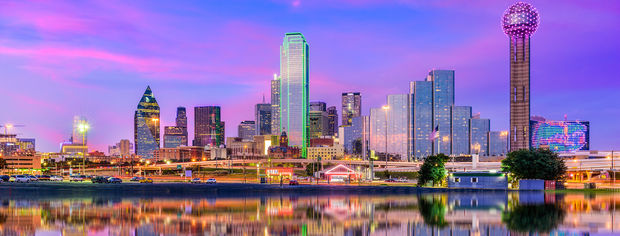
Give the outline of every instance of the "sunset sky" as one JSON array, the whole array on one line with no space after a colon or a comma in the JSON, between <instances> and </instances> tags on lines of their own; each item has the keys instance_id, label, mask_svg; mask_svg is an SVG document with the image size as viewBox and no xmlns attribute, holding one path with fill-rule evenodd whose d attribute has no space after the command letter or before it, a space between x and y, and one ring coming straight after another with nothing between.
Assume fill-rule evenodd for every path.
<instances>
[{"instance_id":1,"label":"sunset sky","mask_svg":"<svg viewBox=\"0 0 620 236\"><path fill-rule=\"evenodd\" d=\"M491 119L491 130L507 130L509 122L509 84L508 39L501 30L500 20L503 13L514 1L416 1L358 0L336 1L323 0L265 1L120 1L0 1L0 122L26 125L12 131L23 137L36 138L38 151L59 151L59 143L70 138L73 115L85 115L92 127L88 142L96 149L107 152L107 147L123 139L133 140L133 115L142 94L149 84L161 107L162 133L164 125L173 125L177 106L187 106L190 136L193 140L193 107L201 105L221 105L227 136L236 136L239 121L254 119L254 104L261 102L263 95L269 100L269 82L279 71L279 47L286 32L302 32L310 45L310 101L321 100L340 108L340 93L352 91L362 92L363 113L368 116L370 108L383 105L387 94L408 93L408 81L423 80L430 69L454 69L456 73L456 104L472 106L474 112ZM591 150L620 149L620 1L576 1L529 1L540 11L541 23L531 42L531 113L553 119L586 120L591 122Z\"/></svg>"}]
</instances>

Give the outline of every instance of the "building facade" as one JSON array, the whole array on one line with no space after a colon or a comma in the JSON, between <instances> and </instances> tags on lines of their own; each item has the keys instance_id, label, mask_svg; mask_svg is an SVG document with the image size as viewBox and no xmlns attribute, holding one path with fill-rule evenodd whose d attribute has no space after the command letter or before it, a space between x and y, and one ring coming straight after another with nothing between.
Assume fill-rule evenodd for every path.
<instances>
[{"instance_id":1,"label":"building facade","mask_svg":"<svg viewBox=\"0 0 620 236\"><path fill-rule=\"evenodd\" d=\"M86 145L87 143L88 122L86 118L82 116L74 116L73 123L73 127L72 131L71 142L74 144L79 144Z\"/></svg>"},{"instance_id":2,"label":"building facade","mask_svg":"<svg viewBox=\"0 0 620 236\"><path fill-rule=\"evenodd\" d=\"M488 137L488 143L489 141L488 148L488 155L491 156L505 156L508 152L508 131L490 131Z\"/></svg>"},{"instance_id":3,"label":"building facade","mask_svg":"<svg viewBox=\"0 0 620 236\"><path fill-rule=\"evenodd\" d=\"M337 108L334 106L332 106L327 108L328 118L328 131L327 135L330 136L335 136L338 132L338 126L339 128L338 121L338 117Z\"/></svg>"},{"instance_id":4,"label":"building facade","mask_svg":"<svg viewBox=\"0 0 620 236\"><path fill-rule=\"evenodd\" d=\"M195 129L193 146L219 146L224 144L224 124L221 120L221 110L219 106L202 106L194 108L194 123L195 121L194 129Z\"/></svg>"},{"instance_id":5,"label":"building facade","mask_svg":"<svg viewBox=\"0 0 620 236\"><path fill-rule=\"evenodd\" d=\"M252 140L253 136L256 135L256 125L255 121L242 121L238 126L238 137L242 139L243 140Z\"/></svg>"},{"instance_id":6,"label":"building facade","mask_svg":"<svg viewBox=\"0 0 620 236\"><path fill-rule=\"evenodd\" d=\"M451 135L452 155L458 156L470 154L470 136L469 132L470 132L469 122L472 117L472 107L468 106L451 106Z\"/></svg>"},{"instance_id":7,"label":"building facade","mask_svg":"<svg viewBox=\"0 0 620 236\"><path fill-rule=\"evenodd\" d=\"M302 149L302 156L306 156L304 152L307 145L309 116L309 102L308 98L309 92L309 60L308 55L309 47L304 36L300 33L286 33L280 52L280 105L280 130L287 132L288 136L289 144L293 146L300 146Z\"/></svg>"},{"instance_id":8,"label":"building facade","mask_svg":"<svg viewBox=\"0 0 620 236\"><path fill-rule=\"evenodd\" d=\"M361 93L357 92L347 92L342 94L342 125L345 126L351 125L352 120L354 117L358 117L362 115L362 106Z\"/></svg>"},{"instance_id":9,"label":"building facade","mask_svg":"<svg viewBox=\"0 0 620 236\"><path fill-rule=\"evenodd\" d=\"M410 142L413 157L418 160L433 154L432 148L433 148L430 137L433 130L433 110L432 101L433 97L432 92L432 82L426 81L415 81L410 83L411 112L410 116L412 117L411 126L411 133L412 142Z\"/></svg>"},{"instance_id":10,"label":"building facade","mask_svg":"<svg viewBox=\"0 0 620 236\"><path fill-rule=\"evenodd\" d=\"M176 120L176 126L182 129L183 135L183 139L181 145L186 146L188 146L188 132L187 128L188 126L187 119L187 115L186 108L184 107L177 107Z\"/></svg>"},{"instance_id":11,"label":"building facade","mask_svg":"<svg viewBox=\"0 0 620 236\"><path fill-rule=\"evenodd\" d=\"M256 128L255 126L256 134L254 135L269 135L273 132L271 130L272 114L272 105L268 104L263 101L264 102L260 104L256 104L255 109L255 118Z\"/></svg>"},{"instance_id":12,"label":"building facade","mask_svg":"<svg viewBox=\"0 0 620 236\"><path fill-rule=\"evenodd\" d=\"M140 100L134 115L134 132L135 154L145 158L152 158L154 151L160 148L160 108L149 85Z\"/></svg>"},{"instance_id":13,"label":"building facade","mask_svg":"<svg viewBox=\"0 0 620 236\"><path fill-rule=\"evenodd\" d=\"M392 160L406 161L410 161L409 142L409 110L409 94L394 94L387 96L387 102L388 106L387 113L387 126L388 152L390 155Z\"/></svg>"},{"instance_id":14,"label":"building facade","mask_svg":"<svg viewBox=\"0 0 620 236\"><path fill-rule=\"evenodd\" d=\"M470 120L470 154L478 154L481 156L488 156L488 134L490 130L490 119L483 119L475 117Z\"/></svg>"},{"instance_id":15,"label":"building facade","mask_svg":"<svg viewBox=\"0 0 620 236\"><path fill-rule=\"evenodd\" d=\"M451 108L454 104L455 101L454 96L454 70L432 70L427 77L427 81L431 81L433 85L432 93L433 99L432 98L433 108L433 123L432 127L438 131L438 138L435 138L433 142L433 154L442 153L448 155L452 153L451 148L450 135L451 137Z\"/></svg>"},{"instance_id":16,"label":"building facade","mask_svg":"<svg viewBox=\"0 0 620 236\"><path fill-rule=\"evenodd\" d=\"M271 82L271 104L272 108L271 113L271 134L274 135L279 135L281 131L280 128L280 104L280 79L278 75L274 74L274 78Z\"/></svg>"},{"instance_id":17,"label":"building facade","mask_svg":"<svg viewBox=\"0 0 620 236\"><path fill-rule=\"evenodd\" d=\"M539 21L538 12L533 6L527 3L519 2L514 4L506 10L503 18L502 25L504 33L509 37L510 83L509 99L510 103L510 150L529 149L530 145L529 130L530 108L530 39L532 34L536 31Z\"/></svg>"},{"instance_id":18,"label":"building facade","mask_svg":"<svg viewBox=\"0 0 620 236\"><path fill-rule=\"evenodd\" d=\"M186 138L186 134L184 131L183 127L175 126L165 126L164 129L164 148L175 148L181 146L186 146L187 142Z\"/></svg>"},{"instance_id":19,"label":"building facade","mask_svg":"<svg viewBox=\"0 0 620 236\"><path fill-rule=\"evenodd\" d=\"M310 111L309 114L309 130L308 137L309 139L314 138L326 136L330 135L329 134L329 120L328 113L325 111Z\"/></svg>"}]
</instances>

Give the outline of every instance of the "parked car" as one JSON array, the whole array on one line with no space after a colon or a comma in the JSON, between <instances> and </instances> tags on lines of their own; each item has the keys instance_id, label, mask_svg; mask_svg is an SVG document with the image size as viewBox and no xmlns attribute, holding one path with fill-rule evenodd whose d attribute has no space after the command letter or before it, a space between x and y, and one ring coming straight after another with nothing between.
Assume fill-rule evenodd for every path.
<instances>
[{"instance_id":1,"label":"parked car","mask_svg":"<svg viewBox=\"0 0 620 236\"><path fill-rule=\"evenodd\" d=\"M211 184L216 184L217 182L215 178L210 178L204 183Z\"/></svg>"},{"instance_id":2,"label":"parked car","mask_svg":"<svg viewBox=\"0 0 620 236\"><path fill-rule=\"evenodd\" d=\"M61 181L59 182L63 181L64 178L61 176L56 175L52 175L51 177L50 175L50 181Z\"/></svg>"},{"instance_id":3,"label":"parked car","mask_svg":"<svg viewBox=\"0 0 620 236\"><path fill-rule=\"evenodd\" d=\"M135 176L133 177L128 181L134 182L138 182L145 177L141 177Z\"/></svg>"},{"instance_id":4,"label":"parked car","mask_svg":"<svg viewBox=\"0 0 620 236\"><path fill-rule=\"evenodd\" d=\"M16 175L13 182L21 182L26 183L31 182L31 180L29 176L23 175Z\"/></svg>"},{"instance_id":5,"label":"parked car","mask_svg":"<svg viewBox=\"0 0 620 236\"><path fill-rule=\"evenodd\" d=\"M153 183L153 180L150 178L146 178L142 177L139 182L142 183Z\"/></svg>"},{"instance_id":6,"label":"parked car","mask_svg":"<svg viewBox=\"0 0 620 236\"><path fill-rule=\"evenodd\" d=\"M34 182L39 181L39 180L36 176L30 175L25 175L31 180L29 181Z\"/></svg>"},{"instance_id":7,"label":"parked car","mask_svg":"<svg viewBox=\"0 0 620 236\"><path fill-rule=\"evenodd\" d=\"M111 177L107 179L108 183L122 183L122 180L119 178L115 177Z\"/></svg>"},{"instance_id":8,"label":"parked car","mask_svg":"<svg viewBox=\"0 0 620 236\"><path fill-rule=\"evenodd\" d=\"M91 177L91 182L94 183L108 183L108 178L104 176L96 176L92 178Z\"/></svg>"},{"instance_id":9,"label":"parked car","mask_svg":"<svg viewBox=\"0 0 620 236\"><path fill-rule=\"evenodd\" d=\"M299 182L296 180L290 180L289 183L289 185L299 185Z\"/></svg>"},{"instance_id":10,"label":"parked car","mask_svg":"<svg viewBox=\"0 0 620 236\"><path fill-rule=\"evenodd\" d=\"M195 184L200 183L201 183L201 179L199 178L192 178L194 179L190 180L190 183L194 183L192 184L197 183Z\"/></svg>"},{"instance_id":11,"label":"parked car","mask_svg":"<svg viewBox=\"0 0 620 236\"><path fill-rule=\"evenodd\" d=\"M36 176L39 180L44 181L49 181L51 176L49 175L39 175L37 176Z\"/></svg>"},{"instance_id":12,"label":"parked car","mask_svg":"<svg viewBox=\"0 0 620 236\"><path fill-rule=\"evenodd\" d=\"M86 176L80 175L71 175L69 181L72 182L82 182L84 181L84 177Z\"/></svg>"},{"instance_id":13,"label":"parked car","mask_svg":"<svg viewBox=\"0 0 620 236\"><path fill-rule=\"evenodd\" d=\"M0 179L1 179L5 182L9 182L10 178L10 176L8 175L0 175Z\"/></svg>"}]
</instances>

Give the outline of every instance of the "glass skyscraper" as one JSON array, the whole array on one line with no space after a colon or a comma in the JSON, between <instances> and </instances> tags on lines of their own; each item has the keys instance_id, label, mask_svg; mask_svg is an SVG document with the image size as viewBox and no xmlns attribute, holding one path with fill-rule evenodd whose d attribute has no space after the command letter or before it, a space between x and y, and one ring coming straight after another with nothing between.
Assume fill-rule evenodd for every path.
<instances>
[{"instance_id":1,"label":"glass skyscraper","mask_svg":"<svg viewBox=\"0 0 620 236\"><path fill-rule=\"evenodd\" d=\"M388 112L387 111L388 121L388 151L393 160L408 161L410 160L409 155L409 128L408 124L409 120L409 94L394 94L387 96Z\"/></svg>"},{"instance_id":2,"label":"glass skyscraper","mask_svg":"<svg viewBox=\"0 0 620 236\"><path fill-rule=\"evenodd\" d=\"M470 148L469 146L470 142L469 137L470 137L469 133L470 129L469 125L469 121L472 117L472 106L451 106L451 120L452 124L451 133L452 155L465 155L470 154Z\"/></svg>"},{"instance_id":3,"label":"glass skyscraper","mask_svg":"<svg viewBox=\"0 0 620 236\"><path fill-rule=\"evenodd\" d=\"M300 33L286 33L280 49L280 126L281 130L285 130L288 133L289 145L302 147L302 157L306 158L306 151L308 134L309 106L308 100L309 90L309 58L309 47L304 36Z\"/></svg>"},{"instance_id":4,"label":"glass skyscraper","mask_svg":"<svg viewBox=\"0 0 620 236\"><path fill-rule=\"evenodd\" d=\"M385 110L381 108L370 108L370 133L369 148L377 153L386 153L386 148L386 115Z\"/></svg>"},{"instance_id":5,"label":"glass skyscraper","mask_svg":"<svg viewBox=\"0 0 620 236\"><path fill-rule=\"evenodd\" d=\"M253 140L254 135L256 135L256 126L255 121L243 121L239 124L238 129L238 137L242 139L244 141L249 141Z\"/></svg>"},{"instance_id":6,"label":"glass skyscraper","mask_svg":"<svg viewBox=\"0 0 620 236\"><path fill-rule=\"evenodd\" d=\"M176 120L176 127L179 127L183 132L183 140L181 144L181 145L186 146L188 145L188 140L187 121L187 117L186 108L184 107L177 107Z\"/></svg>"},{"instance_id":7,"label":"glass skyscraper","mask_svg":"<svg viewBox=\"0 0 620 236\"><path fill-rule=\"evenodd\" d=\"M490 119L472 118L470 121L470 154L478 154L481 156L488 156L488 134L490 130Z\"/></svg>"},{"instance_id":8,"label":"glass skyscraper","mask_svg":"<svg viewBox=\"0 0 620 236\"><path fill-rule=\"evenodd\" d=\"M334 106L332 106L327 108L328 118L329 124L327 136L333 136L337 134L339 125L338 124L338 117L337 108Z\"/></svg>"},{"instance_id":9,"label":"glass skyscraper","mask_svg":"<svg viewBox=\"0 0 620 236\"><path fill-rule=\"evenodd\" d=\"M275 74L274 73L274 78L271 82L271 134L274 135L280 135L281 132L280 127L280 83L280 78Z\"/></svg>"},{"instance_id":10,"label":"glass skyscraper","mask_svg":"<svg viewBox=\"0 0 620 236\"><path fill-rule=\"evenodd\" d=\"M448 155L451 153L450 135L451 129L451 108L454 104L454 70L431 70L427 78L427 81L432 81L433 85L433 125L432 127L437 129L439 133L439 137L434 140L433 145L433 154L442 153Z\"/></svg>"},{"instance_id":11,"label":"glass skyscraper","mask_svg":"<svg viewBox=\"0 0 620 236\"><path fill-rule=\"evenodd\" d=\"M89 126L86 118L82 116L74 116L72 133L71 142L73 144L78 144L85 145L89 142L87 142L87 138L88 128L84 128Z\"/></svg>"},{"instance_id":12,"label":"glass skyscraper","mask_svg":"<svg viewBox=\"0 0 620 236\"><path fill-rule=\"evenodd\" d=\"M134 133L135 153L140 156L146 158L152 158L155 150L159 149L160 145L160 109L149 85L140 100L134 115Z\"/></svg>"},{"instance_id":13,"label":"glass skyscraper","mask_svg":"<svg viewBox=\"0 0 620 236\"><path fill-rule=\"evenodd\" d=\"M488 147L489 151L488 155L491 156L503 156L507 154L508 152L508 131L490 131L488 137L488 143L489 141Z\"/></svg>"},{"instance_id":14,"label":"glass skyscraper","mask_svg":"<svg viewBox=\"0 0 620 236\"><path fill-rule=\"evenodd\" d=\"M174 126L165 126L164 129L164 148L175 148L181 146L185 146L187 145L187 141L186 136L184 136L183 128L182 127Z\"/></svg>"},{"instance_id":15,"label":"glass skyscraper","mask_svg":"<svg viewBox=\"0 0 620 236\"><path fill-rule=\"evenodd\" d=\"M195 132L193 146L218 146L224 144L224 122L221 121L221 110L219 106L203 106L199 107L194 107L194 120L195 124L194 126Z\"/></svg>"},{"instance_id":16,"label":"glass skyscraper","mask_svg":"<svg viewBox=\"0 0 620 236\"><path fill-rule=\"evenodd\" d=\"M256 126L255 131L256 129L256 135L269 135L273 132L271 132L272 112L272 105L270 104L263 103L261 104L256 104L255 109L255 116Z\"/></svg>"},{"instance_id":17,"label":"glass skyscraper","mask_svg":"<svg viewBox=\"0 0 620 236\"><path fill-rule=\"evenodd\" d=\"M361 116L362 112L361 103L361 94L358 92L347 92L342 94L342 125L344 126L351 125L352 118Z\"/></svg>"},{"instance_id":18,"label":"glass skyscraper","mask_svg":"<svg viewBox=\"0 0 620 236\"><path fill-rule=\"evenodd\" d=\"M416 159L422 159L432 154L432 149L431 134L433 130L432 121L433 123L433 107L432 82L428 81L415 81L410 83L410 97L411 101L410 110L410 117L412 118L410 123L411 141L408 141L413 154L412 156Z\"/></svg>"}]
</instances>

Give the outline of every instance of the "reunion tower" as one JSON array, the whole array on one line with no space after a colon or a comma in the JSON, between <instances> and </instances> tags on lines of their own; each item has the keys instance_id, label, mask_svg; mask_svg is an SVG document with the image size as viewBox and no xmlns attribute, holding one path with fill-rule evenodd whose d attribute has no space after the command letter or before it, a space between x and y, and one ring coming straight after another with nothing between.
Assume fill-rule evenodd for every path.
<instances>
[{"instance_id":1,"label":"reunion tower","mask_svg":"<svg viewBox=\"0 0 620 236\"><path fill-rule=\"evenodd\" d=\"M539 15L536 9L528 3L518 2L508 8L503 16L502 23L503 30L510 40L510 125L510 150L529 149L530 137L529 131L530 109L530 40L531 36L537 29L539 22Z\"/></svg>"}]
</instances>

